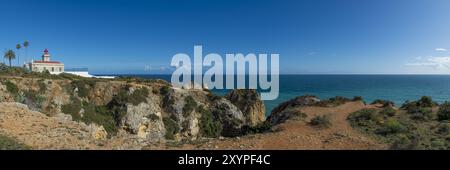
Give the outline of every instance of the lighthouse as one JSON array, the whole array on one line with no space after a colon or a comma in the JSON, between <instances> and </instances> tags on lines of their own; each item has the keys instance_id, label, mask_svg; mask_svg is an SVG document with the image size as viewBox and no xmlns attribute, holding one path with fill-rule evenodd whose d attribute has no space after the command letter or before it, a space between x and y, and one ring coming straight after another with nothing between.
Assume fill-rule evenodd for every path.
<instances>
[{"instance_id":1,"label":"lighthouse","mask_svg":"<svg viewBox=\"0 0 450 170\"><path fill-rule=\"evenodd\" d=\"M28 64L28 66L31 71L38 72L45 72L47 71L52 74L59 74L63 72L64 72L64 64L60 62L56 61L51 61L50 58L51 56L48 49L46 49L42 52L44 52L42 56L42 60L38 61L33 61Z\"/></svg>"}]
</instances>

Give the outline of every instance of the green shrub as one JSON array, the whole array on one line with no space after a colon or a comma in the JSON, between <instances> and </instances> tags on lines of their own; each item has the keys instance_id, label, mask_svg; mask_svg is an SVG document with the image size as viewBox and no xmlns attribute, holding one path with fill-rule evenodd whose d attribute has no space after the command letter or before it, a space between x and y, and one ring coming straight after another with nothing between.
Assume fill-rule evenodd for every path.
<instances>
[{"instance_id":1,"label":"green shrub","mask_svg":"<svg viewBox=\"0 0 450 170\"><path fill-rule=\"evenodd\" d=\"M315 117L311 119L310 123L311 125L323 128L327 128L331 127L331 124L330 119L328 115L324 115L320 116L315 116Z\"/></svg>"},{"instance_id":2,"label":"green shrub","mask_svg":"<svg viewBox=\"0 0 450 170\"><path fill-rule=\"evenodd\" d=\"M63 113L71 115L73 120L76 121L80 121L81 119L81 117L80 112L82 108L82 104L80 100L78 98L72 97L71 100L71 102L63 105L61 109Z\"/></svg>"},{"instance_id":3,"label":"green shrub","mask_svg":"<svg viewBox=\"0 0 450 170\"><path fill-rule=\"evenodd\" d=\"M158 116L154 114L151 114L146 117L153 121L159 120L159 116Z\"/></svg>"},{"instance_id":4,"label":"green shrub","mask_svg":"<svg viewBox=\"0 0 450 170\"><path fill-rule=\"evenodd\" d=\"M262 133L270 131L272 128L272 124L270 122L266 121L264 122L263 122L259 124L254 127L247 127L247 129L244 128L243 133L244 134L251 134Z\"/></svg>"},{"instance_id":5,"label":"green shrub","mask_svg":"<svg viewBox=\"0 0 450 170\"><path fill-rule=\"evenodd\" d=\"M393 119L389 119L386 123L384 123L382 127L376 132L379 134L386 135L400 133L407 131L407 128L399 122L397 120Z\"/></svg>"},{"instance_id":6,"label":"green shrub","mask_svg":"<svg viewBox=\"0 0 450 170\"><path fill-rule=\"evenodd\" d=\"M432 107L434 106L434 102L432 101L431 97L427 96L422 96L418 103L419 103L419 106L422 107Z\"/></svg>"},{"instance_id":7,"label":"green shrub","mask_svg":"<svg viewBox=\"0 0 450 170\"><path fill-rule=\"evenodd\" d=\"M185 117L189 116L189 114L197 108L197 103L193 98L192 96L188 96L184 98L185 104L183 108L183 116Z\"/></svg>"},{"instance_id":8,"label":"green shrub","mask_svg":"<svg viewBox=\"0 0 450 170\"><path fill-rule=\"evenodd\" d=\"M41 109L42 105L42 104L46 99L46 97L41 94L40 93L29 90L23 92L25 98L24 103L25 104L29 106L30 108Z\"/></svg>"},{"instance_id":9,"label":"green shrub","mask_svg":"<svg viewBox=\"0 0 450 170\"><path fill-rule=\"evenodd\" d=\"M161 95L165 95L169 93L170 87L166 86L162 86L164 87L161 87L159 91Z\"/></svg>"},{"instance_id":10,"label":"green shrub","mask_svg":"<svg viewBox=\"0 0 450 170\"><path fill-rule=\"evenodd\" d=\"M391 107L387 107L385 108L379 112L380 114L385 115L391 117L395 116L396 112L397 111L393 108Z\"/></svg>"},{"instance_id":11,"label":"green shrub","mask_svg":"<svg viewBox=\"0 0 450 170\"><path fill-rule=\"evenodd\" d=\"M47 85L45 84L44 80L40 79L42 80L38 80L39 89L39 93L44 94L45 93L47 89Z\"/></svg>"},{"instance_id":12,"label":"green shrub","mask_svg":"<svg viewBox=\"0 0 450 170\"><path fill-rule=\"evenodd\" d=\"M427 120L432 119L433 115L432 113L432 109L428 107L420 107L418 111L414 113L410 113L411 115L411 119L420 120Z\"/></svg>"},{"instance_id":13,"label":"green shrub","mask_svg":"<svg viewBox=\"0 0 450 170\"><path fill-rule=\"evenodd\" d=\"M109 109L105 106L97 106L91 103L85 102L84 101L83 106L84 111L82 119L80 120L88 124L93 123L103 126L108 133L109 136L116 134L118 130L118 124L115 120Z\"/></svg>"},{"instance_id":14,"label":"green shrub","mask_svg":"<svg viewBox=\"0 0 450 170\"><path fill-rule=\"evenodd\" d=\"M354 96L352 100L353 101L363 101L363 97L361 96Z\"/></svg>"},{"instance_id":15,"label":"green shrub","mask_svg":"<svg viewBox=\"0 0 450 170\"><path fill-rule=\"evenodd\" d=\"M144 87L134 90L132 94L128 97L128 101L134 105L136 106L137 105L143 102L146 102L147 97L149 94L149 92L147 88L145 87Z\"/></svg>"},{"instance_id":16,"label":"green shrub","mask_svg":"<svg viewBox=\"0 0 450 170\"><path fill-rule=\"evenodd\" d=\"M221 122L213 117L212 113L204 109L202 108L204 107L199 107L199 111L201 114L202 115L200 119L200 127L201 133L203 136L210 137L217 137L221 135L222 130L222 126Z\"/></svg>"},{"instance_id":17,"label":"green shrub","mask_svg":"<svg viewBox=\"0 0 450 170\"><path fill-rule=\"evenodd\" d=\"M173 119L166 117L162 119L164 120L163 121L166 131L165 138L168 139L172 140L174 139L174 135L178 133L180 131L180 127L179 126Z\"/></svg>"},{"instance_id":18,"label":"green shrub","mask_svg":"<svg viewBox=\"0 0 450 170\"><path fill-rule=\"evenodd\" d=\"M27 150L31 149L30 147L17 141L16 139L0 134L0 150Z\"/></svg>"},{"instance_id":19,"label":"green shrub","mask_svg":"<svg viewBox=\"0 0 450 170\"><path fill-rule=\"evenodd\" d=\"M391 107L395 106L394 102L387 100L378 99L374 100L371 104L381 104L383 108L384 107Z\"/></svg>"},{"instance_id":20,"label":"green shrub","mask_svg":"<svg viewBox=\"0 0 450 170\"><path fill-rule=\"evenodd\" d=\"M438 125L437 132L438 134L445 135L449 135L450 133L450 124L448 123L441 123Z\"/></svg>"},{"instance_id":21,"label":"green shrub","mask_svg":"<svg viewBox=\"0 0 450 170\"><path fill-rule=\"evenodd\" d=\"M7 81L3 83L6 87L8 92L14 95L18 94L19 90L17 86L13 83L9 81Z\"/></svg>"},{"instance_id":22,"label":"green shrub","mask_svg":"<svg viewBox=\"0 0 450 170\"><path fill-rule=\"evenodd\" d=\"M76 88L78 89L78 96L83 98L88 96L89 94L89 89L95 85L95 81L86 79L78 79L80 80L75 80L71 82L72 88L72 90Z\"/></svg>"},{"instance_id":23,"label":"green shrub","mask_svg":"<svg viewBox=\"0 0 450 170\"><path fill-rule=\"evenodd\" d=\"M375 109L363 109L358 111L357 111L350 114L348 118L352 126L357 127L362 126L364 127L371 126L376 123L379 119L376 113L377 113L377 110Z\"/></svg>"},{"instance_id":24,"label":"green shrub","mask_svg":"<svg viewBox=\"0 0 450 170\"><path fill-rule=\"evenodd\" d=\"M160 93L158 89L152 89L152 93L155 94L159 94Z\"/></svg>"},{"instance_id":25,"label":"green shrub","mask_svg":"<svg viewBox=\"0 0 450 170\"><path fill-rule=\"evenodd\" d=\"M437 114L438 118L438 120L442 121L446 120L450 120L450 104L449 102L445 102L445 103L441 105L439 109Z\"/></svg>"},{"instance_id":26,"label":"green shrub","mask_svg":"<svg viewBox=\"0 0 450 170\"><path fill-rule=\"evenodd\" d=\"M338 96L335 97L327 99L329 100L324 100L316 103L315 105L317 106L324 107L336 106L344 104L347 102L351 101L353 100L344 97Z\"/></svg>"},{"instance_id":27,"label":"green shrub","mask_svg":"<svg viewBox=\"0 0 450 170\"><path fill-rule=\"evenodd\" d=\"M419 142L417 138L418 137L413 137L411 140L408 136L404 135L399 135L394 141L391 146L390 149L395 150L411 150L418 149Z\"/></svg>"}]
</instances>

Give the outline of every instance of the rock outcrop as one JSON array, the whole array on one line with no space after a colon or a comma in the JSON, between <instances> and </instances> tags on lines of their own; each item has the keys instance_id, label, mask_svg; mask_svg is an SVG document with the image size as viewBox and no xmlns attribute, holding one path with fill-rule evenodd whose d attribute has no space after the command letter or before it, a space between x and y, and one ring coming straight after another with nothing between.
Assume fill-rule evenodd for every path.
<instances>
[{"instance_id":1,"label":"rock outcrop","mask_svg":"<svg viewBox=\"0 0 450 170\"><path fill-rule=\"evenodd\" d=\"M247 125L251 127L256 126L261 123L265 121L266 118L265 113L265 107L260 95L256 90L250 89L240 89L238 90L232 90L225 96L230 102L236 106L242 111L245 121L245 125Z\"/></svg>"},{"instance_id":2,"label":"rock outcrop","mask_svg":"<svg viewBox=\"0 0 450 170\"><path fill-rule=\"evenodd\" d=\"M300 113L296 109L300 107L310 106L316 104L321 101L320 100L320 99L314 96L300 96L280 104L272 110L271 114L268 116L267 121L273 125L274 125L285 122L287 120L294 117L299 116Z\"/></svg>"},{"instance_id":3,"label":"rock outcrop","mask_svg":"<svg viewBox=\"0 0 450 170\"><path fill-rule=\"evenodd\" d=\"M60 77L52 79L44 78L8 77L0 77L0 102L16 102L25 104L30 110L40 112L52 119L56 119L61 122L76 122L80 124L86 133L84 135L90 139L106 141L113 139L120 141L129 138L133 143L127 143L131 146L139 146L149 142L164 142L168 140L195 140L201 138L219 137L220 136L231 137L243 135L243 129L256 126L265 121L265 108L259 94L254 90L233 90L224 97L219 97L206 90L173 88L166 82L160 80L156 81L150 81L127 79L104 80L74 77L68 78Z\"/></svg>"}]
</instances>

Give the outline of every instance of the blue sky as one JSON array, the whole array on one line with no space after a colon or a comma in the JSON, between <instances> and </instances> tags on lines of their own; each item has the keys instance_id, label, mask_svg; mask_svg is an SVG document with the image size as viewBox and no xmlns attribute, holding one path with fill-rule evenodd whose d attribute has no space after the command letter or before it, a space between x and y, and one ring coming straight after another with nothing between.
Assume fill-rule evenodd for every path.
<instances>
[{"instance_id":1,"label":"blue sky","mask_svg":"<svg viewBox=\"0 0 450 170\"><path fill-rule=\"evenodd\" d=\"M39 0L33 1L16 0L2 2L0 34L0 49L14 48L16 44L26 40L30 41L29 56L38 59L44 48L48 48L54 60L63 61L67 67L88 67L92 73L142 74L171 73L168 69L172 56L178 53L193 53L193 45L203 45L203 54L214 52L225 56L226 53L280 53L280 73L323 74L422 74L434 73L445 74L450 73L450 31L450 1L446 0L310 0L288 1L250 0L234 1L180 0L156 1L111 0L107 1L79 0ZM25 59L23 50L20 57L22 63Z\"/></svg>"}]
</instances>

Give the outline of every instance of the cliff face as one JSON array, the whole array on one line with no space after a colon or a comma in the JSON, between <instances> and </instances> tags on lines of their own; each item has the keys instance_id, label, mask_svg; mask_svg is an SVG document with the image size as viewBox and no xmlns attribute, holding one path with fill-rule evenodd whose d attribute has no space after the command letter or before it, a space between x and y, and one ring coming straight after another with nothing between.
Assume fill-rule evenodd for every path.
<instances>
[{"instance_id":1,"label":"cliff face","mask_svg":"<svg viewBox=\"0 0 450 170\"><path fill-rule=\"evenodd\" d=\"M249 126L256 126L261 123L265 121L266 117L265 116L265 107L263 102L261 99L260 95L256 90L246 89L240 89L238 90L233 90L229 92L226 96L226 98L239 108L242 111L245 118L245 124Z\"/></svg>"},{"instance_id":2,"label":"cliff face","mask_svg":"<svg viewBox=\"0 0 450 170\"><path fill-rule=\"evenodd\" d=\"M214 95L209 91L189 89L180 89L171 87L167 82L156 80L129 80L117 79L111 80L89 79L77 77L48 79L47 78L0 77L0 102L15 102L25 104L30 110L43 113L50 117L64 117L75 122L79 122L96 129L94 137L99 139L132 138L145 143L172 140L193 140L204 137L235 136L242 135L242 127L247 126L253 127L264 120L264 106L258 94L253 91L233 91L224 98Z\"/></svg>"}]
</instances>

